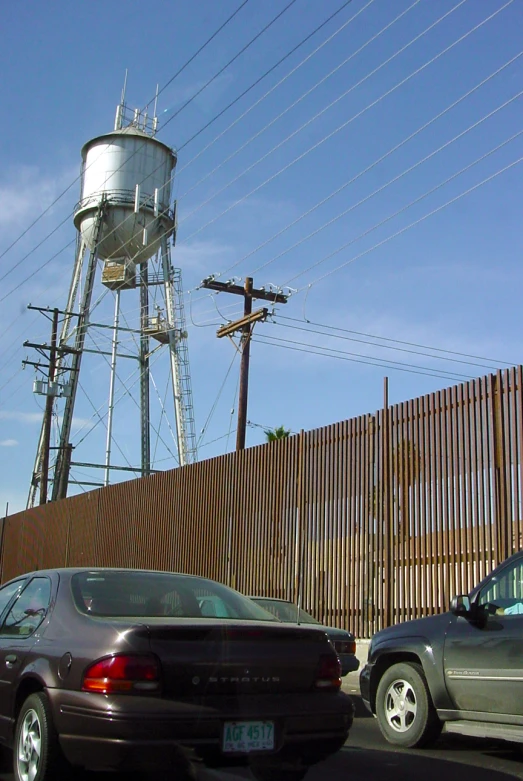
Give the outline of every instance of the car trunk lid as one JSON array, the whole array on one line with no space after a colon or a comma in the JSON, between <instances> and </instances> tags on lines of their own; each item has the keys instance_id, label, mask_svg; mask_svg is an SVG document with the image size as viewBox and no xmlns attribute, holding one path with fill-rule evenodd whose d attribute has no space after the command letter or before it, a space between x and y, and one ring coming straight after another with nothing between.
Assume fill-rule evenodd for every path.
<instances>
[{"instance_id":1,"label":"car trunk lid","mask_svg":"<svg viewBox=\"0 0 523 781\"><path fill-rule=\"evenodd\" d=\"M315 630L254 622L229 622L201 621L196 624L178 619L175 624L169 625L148 621L151 651L161 659L163 674L163 689L165 697L271 693L284 693L309 691L314 688L315 676L321 655L334 653L326 635Z\"/></svg>"}]
</instances>

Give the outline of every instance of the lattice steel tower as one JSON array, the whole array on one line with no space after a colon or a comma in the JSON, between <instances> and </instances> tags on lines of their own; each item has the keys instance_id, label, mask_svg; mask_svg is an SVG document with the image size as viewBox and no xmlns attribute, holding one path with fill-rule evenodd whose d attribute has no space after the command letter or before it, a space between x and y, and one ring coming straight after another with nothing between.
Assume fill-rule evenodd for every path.
<instances>
[{"instance_id":1,"label":"lattice steel tower","mask_svg":"<svg viewBox=\"0 0 523 781\"><path fill-rule=\"evenodd\" d=\"M66 497L71 463L71 430L84 353L98 351L86 347L86 338L92 328L111 328L111 351L99 351L110 364L106 412L100 416L106 428L105 459L81 465L95 468L104 474L103 484L109 483L112 470L120 468L112 464L113 428L116 368L120 355L118 347L121 331L133 331L137 347L134 357L139 365L139 407L141 440L141 464L132 468L144 477L151 472L150 360L151 352L163 351L169 367L174 405L178 463L184 465L197 460L191 385L180 269L172 268L170 250L176 238L176 203L171 201L171 184L177 160L175 151L155 138L159 120L137 110L131 112L125 105L125 89L117 109L114 131L88 141L82 149L81 198L74 211L74 223L78 231L76 254L69 293L57 339L55 382L37 383L40 393L53 396L53 419L56 426L54 456L46 460L45 419L42 426L27 506L33 506L42 477L43 465L49 463L49 482L52 500ZM104 294L108 290L114 292L114 318L111 324L96 324L91 316L95 291ZM121 293L132 294L137 295L138 322L135 329L123 328L120 319Z\"/></svg>"}]
</instances>

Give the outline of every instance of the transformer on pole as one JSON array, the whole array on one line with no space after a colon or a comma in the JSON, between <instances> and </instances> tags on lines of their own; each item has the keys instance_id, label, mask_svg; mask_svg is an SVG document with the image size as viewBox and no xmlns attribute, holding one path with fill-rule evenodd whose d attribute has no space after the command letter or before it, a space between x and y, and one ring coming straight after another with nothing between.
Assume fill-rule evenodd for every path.
<instances>
[{"instance_id":1,"label":"transformer on pole","mask_svg":"<svg viewBox=\"0 0 523 781\"><path fill-rule=\"evenodd\" d=\"M70 469L75 466L74 444L71 440L73 417L85 353L100 353L109 364L109 382L106 413L98 414L106 429L104 457L81 464L103 472L103 482L85 485L108 484L115 470L135 471L145 477L153 471L151 461L150 359L153 352L164 351L173 399L177 456L179 466L196 461L197 457L191 383L180 269L172 268L170 246L174 243L176 228L175 203L171 203L171 185L177 160L175 151L155 137L159 120L137 110L131 112L125 104L125 90L116 112L115 129L86 143L82 151L81 198L74 211L74 223L78 231L78 241L66 308L62 315L54 356L54 375L67 380L68 393L46 400L46 415L39 440L27 506L33 506L42 483L50 485L52 501L67 496ZM115 386L118 362L122 357L135 359L139 370L138 401L141 463L131 468L113 465L114 448L113 421L116 413ZM110 290L114 296L114 311L111 324L97 324L92 318L94 307ZM92 328L109 328L112 332L110 351L87 348L86 339ZM122 327L121 308L123 299L133 293L137 298L135 310L138 314L135 328ZM122 331L136 334L136 354L122 353L119 347ZM56 420L55 459L49 459L49 422L51 416ZM46 345L30 345L43 350ZM154 315L150 308L154 298Z\"/></svg>"}]
</instances>

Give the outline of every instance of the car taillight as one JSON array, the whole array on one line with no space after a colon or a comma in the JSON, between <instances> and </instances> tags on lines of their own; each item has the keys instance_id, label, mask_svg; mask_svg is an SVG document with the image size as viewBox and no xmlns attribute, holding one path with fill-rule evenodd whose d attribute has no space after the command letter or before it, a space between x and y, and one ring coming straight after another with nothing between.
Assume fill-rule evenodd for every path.
<instances>
[{"instance_id":1,"label":"car taillight","mask_svg":"<svg viewBox=\"0 0 523 781\"><path fill-rule=\"evenodd\" d=\"M93 692L105 694L131 692L135 693L157 691L160 685L160 665L154 656L139 656L119 654L114 656L104 658L92 664L85 672L82 687L83 691Z\"/></svg>"},{"instance_id":2,"label":"car taillight","mask_svg":"<svg viewBox=\"0 0 523 781\"><path fill-rule=\"evenodd\" d=\"M348 654L356 654L356 645L355 641L337 641L333 643L337 653Z\"/></svg>"},{"instance_id":3,"label":"car taillight","mask_svg":"<svg viewBox=\"0 0 523 781\"><path fill-rule=\"evenodd\" d=\"M325 690L339 690L341 686L341 665L337 656L333 655L322 655L317 669L314 684L315 688Z\"/></svg>"}]
</instances>

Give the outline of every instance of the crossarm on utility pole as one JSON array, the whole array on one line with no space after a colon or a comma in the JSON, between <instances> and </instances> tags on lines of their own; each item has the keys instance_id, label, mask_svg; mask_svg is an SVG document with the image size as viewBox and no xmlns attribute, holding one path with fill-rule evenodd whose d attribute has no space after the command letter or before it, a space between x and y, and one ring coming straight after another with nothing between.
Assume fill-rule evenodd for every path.
<instances>
[{"instance_id":1,"label":"crossarm on utility pole","mask_svg":"<svg viewBox=\"0 0 523 781\"><path fill-rule=\"evenodd\" d=\"M221 327L217 332L217 337L230 336L237 331L241 331L241 357L236 450L243 450L245 445L247 418L248 385L249 377L250 346L252 331L255 323L261 320L265 320L268 314L268 309L264 308L252 313L252 300L259 299L274 303L287 303L288 296L274 291L254 288L252 277L246 277L244 287L227 282L218 282L212 276L202 281L201 287L215 291L244 296L244 313L242 318Z\"/></svg>"}]
</instances>

